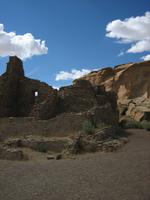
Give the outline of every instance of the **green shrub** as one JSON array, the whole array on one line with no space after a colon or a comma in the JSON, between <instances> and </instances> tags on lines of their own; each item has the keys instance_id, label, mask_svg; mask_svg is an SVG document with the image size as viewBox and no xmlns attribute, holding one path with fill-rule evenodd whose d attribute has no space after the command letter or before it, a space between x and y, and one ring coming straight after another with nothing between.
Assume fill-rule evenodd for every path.
<instances>
[{"instance_id":1,"label":"green shrub","mask_svg":"<svg viewBox=\"0 0 150 200\"><path fill-rule=\"evenodd\" d=\"M141 123L143 128L150 131L150 122L144 121L142 122Z\"/></svg>"},{"instance_id":2,"label":"green shrub","mask_svg":"<svg viewBox=\"0 0 150 200\"><path fill-rule=\"evenodd\" d=\"M128 122L124 123L123 127L124 125L124 128L135 128L142 129L142 126L140 122L132 121L126 121Z\"/></svg>"},{"instance_id":3,"label":"green shrub","mask_svg":"<svg viewBox=\"0 0 150 200\"><path fill-rule=\"evenodd\" d=\"M123 128L128 128L126 129L131 128L143 129L150 130L150 122L144 121L140 122L132 120L131 121L127 121L123 124Z\"/></svg>"},{"instance_id":4,"label":"green shrub","mask_svg":"<svg viewBox=\"0 0 150 200\"><path fill-rule=\"evenodd\" d=\"M94 134L95 128L94 124L89 120L87 120L83 122L82 127L82 131L87 134Z\"/></svg>"}]
</instances>

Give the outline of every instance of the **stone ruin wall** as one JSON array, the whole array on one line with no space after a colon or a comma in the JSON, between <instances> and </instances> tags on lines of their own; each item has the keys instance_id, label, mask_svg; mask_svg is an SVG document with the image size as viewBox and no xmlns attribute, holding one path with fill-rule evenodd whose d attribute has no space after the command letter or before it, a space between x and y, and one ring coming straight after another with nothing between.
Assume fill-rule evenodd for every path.
<instances>
[{"instance_id":1,"label":"stone ruin wall","mask_svg":"<svg viewBox=\"0 0 150 200\"><path fill-rule=\"evenodd\" d=\"M117 125L118 121L118 113L116 99L116 95L112 92L105 92L104 88L100 87L93 87L89 81L83 80L78 80L74 82L72 86L63 87L58 91L54 89L50 86L45 83L41 82L37 80L27 78L24 74L23 65L22 61L16 57L10 57L9 61L7 65L7 69L5 73L0 76L0 139L1 137L20 135L28 135L32 134L52 136L60 136L73 135L82 129L82 125L84 121L89 118L98 122L96 123L101 123L101 122L113 125ZM36 92L38 96L35 95Z\"/></svg>"}]
</instances>

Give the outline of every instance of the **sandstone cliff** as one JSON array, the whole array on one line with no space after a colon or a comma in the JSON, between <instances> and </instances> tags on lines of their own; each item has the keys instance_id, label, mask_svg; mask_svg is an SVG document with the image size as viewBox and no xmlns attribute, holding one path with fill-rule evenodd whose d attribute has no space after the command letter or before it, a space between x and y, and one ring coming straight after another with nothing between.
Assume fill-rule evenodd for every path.
<instances>
[{"instance_id":1,"label":"sandstone cliff","mask_svg":"<svg viewBox=\"0 0 150 200\"><path fill-rule=\"evenodd\" d=\"M146 61L144 62L136 63L132 63L121 65L119 65L113 68L105 68L98 71L91 72L91 73L83 77L82 79L88 80L92 83L91 84L95 86L99 85L105 88L106 91L113 91L117 94L118 100L118 104L121 116L122 115L126 115L136 120L143 120L145 119L150 120L149 118L150 108L149 110L150 100L150 61Z\"/></svg>"}]
</instances>

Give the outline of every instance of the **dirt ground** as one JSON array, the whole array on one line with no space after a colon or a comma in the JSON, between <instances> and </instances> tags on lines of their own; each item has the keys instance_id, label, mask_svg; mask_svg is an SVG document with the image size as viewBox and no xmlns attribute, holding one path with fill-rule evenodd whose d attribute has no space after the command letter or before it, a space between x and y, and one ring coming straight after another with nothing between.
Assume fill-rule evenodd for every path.
<instances>
[{"instance_id":1,"label":"dirt ground","mask_svg":"<svg viewBox=\"0 0 150 200\"><path fill-rule=\"evenodd\" d=\"M137 130L128 130L129 134L129 142L116 152L110 153L98 153L82 155L74 159L63 160L19 161L0 161L0 200L150 200L150 132L143 130Z\"/></svg>"}]
</instances>

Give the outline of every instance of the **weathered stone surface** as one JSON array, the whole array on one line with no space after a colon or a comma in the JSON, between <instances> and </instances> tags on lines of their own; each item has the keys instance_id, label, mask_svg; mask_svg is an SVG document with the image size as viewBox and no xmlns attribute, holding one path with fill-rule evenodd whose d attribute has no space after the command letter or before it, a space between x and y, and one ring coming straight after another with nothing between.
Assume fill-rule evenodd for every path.
<instances>
[{"instance_id":1,"label":"weathered stone surface","mask_svg":"<svg viewBox=\"0 0 150 200\"><path fill-rule=\"evenodd\" d=\"M67 149L70 154L78 154L86 152L104 151L107 152L119 150L117 149L121 147L128 142L128 138L127 137L123 137L119 134L116 133L116 129L113 127L106 127L95 131L95 133L88 135L83 133L79 133L77 136L70 144Z\"/></svg>"},{"instance_id":2,"label":"weathered stone surface","mask_svg":"<svg viewBox=\"0 0 150 200\"><path fill-rule=\"evenodd\" d=\"M0 78L0 117L26 117L30 116L34 117L38 119L48 119L52 118L61 113L82 112L88 111L90 109L95 106L104 105L110 103L114 112L116 111L116 105L113 103L117 100L113 95L105 92L104 88L98 87L93 87L89 81L83 80L78 80L74 81L73 85L61 88L60 91L55 90L50 86L37 80L30 79L24 76L24 73L22 61L16 57L11 57L7 65L7 71ZM39 95L35 97L35 91Z\"/></svg>"},{"instance_id":3,"label":"weathered stone surface","mask_svg":"<svg viewBox=\"0 0 150 200\"><path fill-rule=\"evenodd\" d=\"M31 135L54 136L58 136L62 137L70 135L76 135L77 132L82 130L82 126L85 120L90 120L97 123L105 123L110 125L117 126L118 122L118 113L116 101L116 95L112 92L106 92L104 86L93 86L88 80L77 80L70 86L63 87L58 91L45 83L25 77L22 62L18 57L11 57L7 65L7 71L0 78L0 138L3 139L12 136L25 135L23 136ZM109 73L105 73L105 80L113 72L109 68ZM37 96L34 96L36 92Z\"/></svg>"},{"instance_id":4,"label":"weathered stone surface","mask_svg":"<svg viewBox=\"0 0 150 200\"><path fill-rule=\"evenodd\" d=\"M49 119L55 117L58 111L58 97L57 92L56 90L52 90L47 96L46 99L40 102L36 102L33 107L32 112L31 110L30 116L32 116L38 119L43 119L41 120Z\"/></svg>"},{"instance_id":5,"label":"weathered stone surface","mask_svg":"<svg viewBox=\"0 0 150 200\"><path fill-rule=\"evenodd\" d=\"M4 145L10 148L20 148L24 147L26 148L30 148L36 151L42 152L44 153L49 151L51 152L55 152L60 153L67 148L67 147L72 141L72 140L66 137L55 137L47 138L49 137L31 136L26 136L28 137L11 138L7 139L4 143Z\"/></svg>"},{"instance_id":6,"label":"weathered stone surface","mask_svg":"<svg viewBox=\"0 0 150 200\"><path fill-rule=\"evenodd\" d=\"M132 63L121 65L116 66L114 69L110 68L105 68L101 70L93 72L92 72L81 79L89 80L93 86L102 86L104 87L106 91L112 91L116 93L118 98L118 105L121 117L123 115L131 116L130 117L138 121L148 118L149 120L149 111L150 101L146 101L150 98L150 61L143 61L145 62L136 63ZM132 103L128 103L132 101ZM134 105L132 104L134 101ZM147 102L147 106L146 104L145 102ZM139 101L140 98L140 103Z\"/></svg>"},{"instance_id":7,"label":"weathered stone surface","mask_svg":"<svg viewBox=\"0 0 150 200\"><path fill-rule=\"evenodd\" d=\"M84 80L82 81L78 80L80 81L75 82L72 86L69 86L61 88L60 89L58 93L59 97L60 104L59 107L60 112L81 112L85 111L89 109L95 105L97 105L97 101L94 90L90 82Z\"/></svg>"},{"instance_id":8,"label":"weathered stone surface","mask_svg":"<svg viewBox=\"0 0 150 200\"><path fill-rule=\"evenodd\" d=\"M135 98L145 96L143 97L149 98L150 96L150 78L149 80L150 72L150 61L144 61L146 62L135 63L131 63L123 65L116 66L114 69L110 68L103 69L93 73L93 72L89 74L84 77L83 78L90 81L93 85L102 85L105 87L106 91L114 91L117 93L119 102L122 102L127 99L133 99ZM108 73L108 71L111 71L111 73ZM109 74L109 76L104 75Z\"/></svg>"},{"instance_id":9,"label":"weathered stone surface","mask_svg":"<svg viewBox=\"0 0 150 200\"><path fill-rule=\"evenodd\" d=\"M105 141L102 143L98 145L98 149L105 152L110 152L118 150L118 148L119 148L124 144L128 142L128 139L126 138L120 138L118 139L112 139Z\"/></svg>"},{"instance_id":10,"label":"weathered stone surface","mask_svg":"<svg viewBox=\"0 0 150 200\"><path fill-rule=\"evenodd\" d=\"M24 154L22 150L17 149L13 148L9 148L5 146L4 148L4 146L0 146L0 159L9 160L28 160L28 156L25 154Z\"/></svg>"},{"instance_id":11,"label":"weathered stone surface","mask_svg":"<svg viewBox=\"0 0 150 200\"><path fill-rule=\"evenodd\" d=\"M9 58L9 62L7 64L6 74L9 75L23 76L22 77L24 76L23 64L21 60L17 57L15 56L13 56Z\"/></svg>"},{"instance_id":12,"label":"weathered stone surface","mask_svg":"<svg viewBox=\"0 0 150 200\"><path fill-rule=\"evenodd\" d=\"M103 123L109 125L117 126L118 122L118 115L117 111L113 111L112 107L110 103L106 103L105 105L100 106L96 106L92 108L89 110L88 111L86 115L87 115L87 118L91 120L98 126L98 125Z\"/></svg>"},{"instance_id":13,"label":"weathered stone surface","mask_svg":"<svg viewBox=\"0 0 150 200\"><path fill-rule=\"evenodd\" d=\"M89 80L92 84L93 85L97 86L100 85L104 85L105 87L104 83L109 80L112 80L112 78L115 74L114 70L110 67L108 67L101 70L97 71L94 71L89 74L85 76L84 75L84 79ZM109 82L110 86L111 86L111 85Z\"/></svg>"},{"instance_id":14,"label":"weathered stone surface","mask_svg":"<svg viewBox=\"0 0 150 200\"><path fill-rule=\"evenodd\" d=\"M94 88L88 81L84 80L76 80L72 86L65 87L60 89L58 93L59 99L60 105L59 103L59 108L60 112L75 112L79 113L89 119L89 118L97 123L102 123L117 125L118 121L118 113L116 96L114 92L108 92L106 93L104 89L100 87Z\"/></svg>"},{"instance_id":15,"label":"weathered stone surface","mask_svg":"<svg viewBox=\"0 0 150 200\"><path fill-rule=\"evenodd\" d=\"M128 107L125 113L125 115L137 121L144 121L142 120L150 121L150 99L147 99L143 101L140 101L139 99L135 99L133 100L128 103Z\"/></svg>"},{"instance_id":16,"label":"weathered stone surface","mask_svg":"<svg viewBox=\"0 0 150 200\"><path fill-rule=\"evenodd\" d=\"M31 112L37 115L38 115L38 113L34 113L33 110L35 104L41 104L46 101L47 97L51 97L57 101L57 98L54 89L46 84L39 81L27 78L24 75L23 65L21 60L19 58L15 57L10 57L10 59L7 65L7 71L0 78L0 117L22 117L29 116ZM48 100L48 104L51 106L47 108L47 113L49 114L44 113L45 117L50 117L48 118L55 116L55 102L54 100L50 103ZM41 105L40 110L41 114L40 114L43 118L43 114L42 112L43 108ZM38 92L38 97L35 97L35 92Z\"/></svg>"},{"instance_id":17,"label":"weathered stone surface","mask_svg":"<svg viewBox=\"0 0 150 200\"><path fill-rule=\"evenodd\" d=\"M116 129L115 128L110 126L111 127L105 127L98 130L96 132L93 136L94 140L99 141L103 141L111 137L112 139L114 137L116 133Z\"/></svg>"},{"instance_id":18,"label":"weathered stone surface","mask_svg":"<svg viewBox=\"0 0 150 200\"><path fill-rule=\"evenodd\" d=\"M82 124L85 119L86 119L84 114L78 113L63 113L51 119L47 120L36 120L33 118L6 118L0 118L0 136L1 140L2 140L9 137L33 135L38 136L45 136L54 137L58 136L63 137L70 135L76 135L76 133L82 129Z\"/></svg>"}]
</instances>

